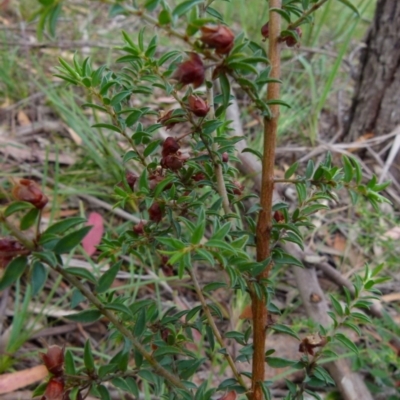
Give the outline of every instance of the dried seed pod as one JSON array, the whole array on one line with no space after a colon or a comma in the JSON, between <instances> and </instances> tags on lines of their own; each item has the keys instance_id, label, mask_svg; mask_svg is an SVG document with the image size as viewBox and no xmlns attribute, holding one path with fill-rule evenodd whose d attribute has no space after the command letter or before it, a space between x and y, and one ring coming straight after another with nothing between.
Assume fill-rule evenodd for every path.
<instances>
[{"instance_id":1,"label":"dried seed pod","mask_svg":"<svg viewBox=\"0 0 400 400\"><path fill-rule=\"evenodd\" d=\"M133 227L133 231L137 234L139 235L143 235L144 231L145 222L141 221Z\"/></svg>"},{"instance_id":2,"label":"dried seed pod","mask_svg":"<svg viewBox=\"0 0 400 400\"><path fill-rule=\"evenodd\" d=\"M180 64L175 72L171 77L178 80L177 81L183 85L193 84L194 89L202 85L204 81L205 77L205 68L202 60L198 54L193 52L189 54L189 59Z\"/></svg>"},{"instance_id":3,"label":"dried seed pod","mask_svg":"<svg viewBox=\"0 0 400 400\"><path fill-rule=\"evenodd\" d=\"M191 94L188 98L189 108L190 111L195 115L199 117L205 117L210 109L211 108L207 105L206 101L199 97L192 95Z\"/></svg>"},{"instance_id":4,"label":"dried seed pod","mask_svg":"<svg viewBox=\"0 0 400 400\"><path fill-rule=\"evenodd\" d=\"M159 223L162 219L163 215L163 211L159 204L160 203L154 202L150 208L148 209L149 217L149 218L151 221Z\"/></svg>"},{"instance_id":5,"label":"dried seed pod","mask_svg":"<svg viewBox=\"0 0 400 400\"><path fill-rule=\"evenodd\" d=\"M49 381L46 388L45 392L41 399L42 400L63 400L64 398L64 391L65 385L63 377L52 377Z\"/></svg>"},{"instance_id":6,"label":"dried seed pod","mask_svg":"<svg viewBox=\"0 0 400 400\"><path fill-rule=\"evenodd\" d=\"M39 353L48 371L55 376L63 376L64 360L64 349L56 345L48 347L47 353Z\"/></svg>"},{"instance_id":7,"label":"dried seed pod","mask_svg":"<svg viewBox=\"0 0 400 400\"><path fill-rule=\"evenodd\" d=\"M215 49L217 54L228 54L232 48L234 44L234 39L235 37L232 31L227 27L223 25L219 25L211 26L208 25L201 28L202 35L200 40L209 47Z\"/></svg>"},{"instance_id":8,"label":"dried seed pod","mask_svg":"<svg viewBox=\"0 0 400 400\"><path fill-rule=\"evenodd\" d=\"M177 141L172 137L167 137L164 142L163 144L162 151L162 156L165 157L172 154L176 154L180 148L180 147Z\"/></svg>"},{"instance_id":9,"label":"dried seed pod","mask_svg":"<svg viewBox=\"0 0 400 400\"><path fill-rule=\"evenodd\" d=\"M34 181L27 179L21 179L18 184L15 185L12 190L12 194L16 200L28 202L38 209L43 209L47 203L48 199Z\"/></svg>"},{"instance_id":10,"label":"dried seed pod","mask_svg":"<svg viewBox=\"0 0 400 400\"><path fill-rule=\"evenodd\" d=\"M299 346L299 352L310 354L310 355L314 355L314 349L318 347L323 347L326 345L327 341L326 337L322 336L322 338L318 332L315 334L304 337Z\"/></svg>"}]
</instances>

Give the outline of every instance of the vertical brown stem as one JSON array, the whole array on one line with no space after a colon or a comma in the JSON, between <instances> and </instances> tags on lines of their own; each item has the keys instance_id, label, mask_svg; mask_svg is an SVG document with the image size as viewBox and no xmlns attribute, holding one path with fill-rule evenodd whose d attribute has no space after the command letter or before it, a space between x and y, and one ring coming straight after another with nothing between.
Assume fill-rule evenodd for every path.
<instances>
[{"instance_id":1,"label":"vertical brown stem","mask_svg":"<svg viewBox=\"0 0 400 400\"><path fill-rule=\"evenodd\" d=\"M262 168L261 193L260 200L261 210L258 218L256 235L257 243L257 261L264 261L270 254L270 240L272 225L272 206L274 183L274 175L275 153L277 132L279 113L279 105L270 105L272 117L268 118L264 117L264 148ZM265 372L265 348L266 336L267 314L265 305L266 301L265 297L259 298L252 290L253 338L253 344L254 350L253 359L252 382L253 400L263 400L263 395L260 384L264 380ZM271 78L280 79L280 47L279 38L281 30L281 18L279 14L273 11L269 11L269 43L268 54L271 65ZM280 91L280 83L271 83L268 85L267 100L279 99ZM269 0L269 8L281 8L281 0ZM259 281L268 277L270 266L267 266L265 270L257 277Z\"/></svg>"}]
</instances>

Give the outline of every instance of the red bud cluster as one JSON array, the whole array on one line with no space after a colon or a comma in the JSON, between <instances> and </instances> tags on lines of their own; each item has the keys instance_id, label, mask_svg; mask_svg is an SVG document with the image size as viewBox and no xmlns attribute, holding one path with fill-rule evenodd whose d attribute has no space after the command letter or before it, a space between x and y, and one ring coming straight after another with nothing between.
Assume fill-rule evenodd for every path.
<instances>
[{"instance_id":1,"label":"red bud cluster","mask_svg":"<svg viewBox=\"0 0 400 400\"><path fill-rule=\"evenodd\" d=\"M13 238L0 238L0 269L4 269L15 256L25 254L29 254L29 251L26 249L18 242Z\"/></svg>"},{"instance_id":2,"label":"red bud cluster","mask_svg":"<svg viewBox=\"0 0 400 400\"><path fill-rule=\"evenodd\" d=\"M133 227L133 231L137 234L139 235L143 235L144 231L145 222L141 221Z\"/></svg>"},{"instance_id":3,"label":"red bud cluster","mask_svg":"<svg viewBox=\"0 0 400 400\"><path fill-rule=\"evenodd\" d=\"M227 152L223 152L225 153L222 153L222 162L227 163L229 160L229 154Z\"/></svg>"},{"instance_id":4,"label":"red bud cluster","mask_svg":"<svg viewBox=\"0 0 400 400\"><path fill-rule=\"evenodd\" d=\"M280 222L284 222L285 220L285 218L282 212L278 210L274 212L273 217L275 221L279 223Z\"/></svg>"},{"instance_id":5,"label":"red bud cluster","mask_svg":"<svg viewBox=\"0 0 400 400\"><path fill-rule=\"evenodd\" d=\"M285 42L288 47L294 47L298 43L297 39L294 36L288 35L281 38L281 40ZM302 31L300 27L296 27L295 30L299 38L303 37L302 36Z\"/></svg>"},{"instance_id":6,"label":"red bud cluster","mask_svg":"<svg viewBox=\"0 0 400 400\"><path fill-rule=\"evenodd\" d=\"M159 203L155 202L154 202L148 210L149 216L149 218L151 221L159 223L162 219L163 215L163 211Z\"/></svg>"},{"instance_id":7,"label":"red bud cluster","mask_svg":"<svg viewBox=\"0 0 400 400\"><path fill-rule=\"evenodd\" d=\"M193 52L189 54L189 59L180 64L175 72L171 77L178 80L177 81L183 85L192 84L196 88L202 85L204 81L205 77L205 70L204 65L202 60L198 54Z\"/></svg>"},{"instance_id":8,"label":"red bud cluster","mask_svg":"<svg viewBox=\"0 0 400 400\"><path fill-rule=\"evenodd\" d=\"M45 392L41 399L42 400L65 400L70 397L69 396L67 397L64 392L65 388L64 378L62 377L52 377L47 384Z\"/></svg>"},{"instance_id":9,"label":"red bud cluster","mask_svg":"<svg viewBox=\"0 0 400 400\"><path fill-rule=\"evenodd\" d=\"M64 393L65 388L64 377L64 349L58 346L54 345L49 347L46 354L42 353L40 355L48 371L53 375L47 384L45 392L41 399L42 400L63 400L69 397Z\"/></svg>"},{"instance_id":10,"label":"red bud cluster","mask_svg":"<svg viewBox=\"0 0 400 400\"><path fill-rule=\"evenodd\" d=\"M28 202L38 209L43 209L47 203L48 199L34 181L27 179L21 179L18 184L15 185L12 190L12 194L16 200Z\"/></svg>"},{"instance_id":11,"label":"red bud cluster","mask_svg":"<svg viewBox=\"0 0 400 400\"><path fill-rule=\"evenodd\" d=\"M134 190L134 186L138 178L138 176L133 173L129 171L127 171L126 174L126 179L129 186L132 190Z\"/></svg>"},{"instance_id":12,"label":"red bud cluster","mask_svg":"<svg viewBox=\"0 0 400 400\"><path fill-rule=\"evenodd\" d=\"M262 26L261 30L261 34L263 37L265 42L265 39L269 38L269 22L268 22Z\"/></svg>"},{"instance_id":13,"label":"red bud cluster","mask_svg":"<svg viewBox=\"0 0 400 400\"><path fill-rule=\"evenodd\" d=\"M189 109L192 113L198 117L205 117L210 109L210 107L208 106L206 101L199 97L192 95L188 96Z\"/></svg>"},{"instance_id":14,"label":"red bud cluster","mask_svg":"<svg viewBox=\"0 0 400 400\"><path fill-rule=\"evenodd\" d=\"M182 155L180 151L179 152L180 147L177 141L173 137L169 137L163 142L162 155L161 164L162 168L169 169L173 171L176 171L182 168L185 162L187 161L187 157Z\"/></svg>"},{"instance_id":15,"label":"red bud cluster","mask_svg":"<svg viewBox=\"0 0 400 400\"><path fill-rule=\"evenodd\" d=\"M58 346L54 345L49 347L46 354L42 353L40 355L48 371L55 376L63 376L64 358L64 349Z\"/></svg>"},{"instance_id":16,"label":"red bud cluster","mask_svg":"<svg viewBox=\"0 0 400 400\"><path fill-rule=\"evenodd\" d=\"M235 186L233 190L233 193L236 195L242 195L244 189L244 185L243 185L239 182L238 181L234 181L233 184Z\"/></svg>"},{"instance_id":17,"label":"red bud cluster","mask_svg":"<svg viewBox=\"0 0 400 400\"><path fill-rule=\"evenodd\" d=\"M232 31L227 27L223 25L216 25L214 26L203 26L201 29L202 35L200 40L209 47L215 49L217 54L228 54L233 47L234 43L234 35Z\"/></svg>"}]
</instances>

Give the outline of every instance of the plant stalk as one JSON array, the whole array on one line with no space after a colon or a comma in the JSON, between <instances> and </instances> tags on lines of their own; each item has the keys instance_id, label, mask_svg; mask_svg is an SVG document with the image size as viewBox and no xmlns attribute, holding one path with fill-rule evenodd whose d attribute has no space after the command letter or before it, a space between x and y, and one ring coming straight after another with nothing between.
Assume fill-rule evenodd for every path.
<instances>
[{"instance_id":1,"label":"plant stalk","mask_svg":"<svg viewBox=\"0 0 400 400\"><path fill-rule=\"evenodd\" d=\"M74 287L78 289L89 301L93 305L110 321L123 336L130 340L134 348L146 359L153 369L155 373L164 378L171 385L175 387L186 391L188 390L178 377L172 374L159 364L137 339L130 330L126 328L113 312L105 308L104 304L85 286L74 276L65 271L63 268L58 265L52 268L56 271L67 281Z\"/></svg>"},{"instance_id":2,"label":"plant stalk","mask_svg":"<svg viewBox=\"0 0 400 400\"><path fill-rule=\"evenodd\" d=\"M264 117L264 148L262 166L261 188L260 203L261 209L258 217L256 233L257 261L263 261L270 256L270 242L272 226L272 205L274 185L274 172L276 141L279 115L279 104L273 104L270 106L272 117ZM264 380L265 372L265 357L267 317L265 296L258 297L253 289L251 290L253 323L253 352L252 389L253 396L252 400L263 400L264 396L262 390L261 384ZM280 45L279 40L281 29L281 16L276 12L269 10L269 40L268 55L271 65L271 70L270 77L276 79L280 79ZM279 99L280 93L280 83L273 82L268 85L267 100L272 100ZM269 272L272 265L270 264L265 269L257 278L259 283L268 278ZM269 8L281 8L281 0L269 0Z\"/></svg>"}]
</instances>

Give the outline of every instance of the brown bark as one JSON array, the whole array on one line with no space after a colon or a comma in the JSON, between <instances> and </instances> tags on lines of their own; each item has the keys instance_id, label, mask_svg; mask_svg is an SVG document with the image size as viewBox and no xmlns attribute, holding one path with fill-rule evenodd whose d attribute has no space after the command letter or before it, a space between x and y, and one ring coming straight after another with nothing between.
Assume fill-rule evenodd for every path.
<instances>
[{"instance_id":1,"label":"brown bark","mask_svg":"<svg viewBox=\"0 0 400 400\"><path fill-rule=\"evenodd\" d=\"M353 141L365 133L371 133L378 135L389 133L400 123L400 88L400 2L392 0L378 0L375 16L367 35L360 59L360 67L346 131L346 140Z\"/></svg>"}]
</instances>

